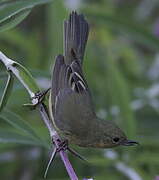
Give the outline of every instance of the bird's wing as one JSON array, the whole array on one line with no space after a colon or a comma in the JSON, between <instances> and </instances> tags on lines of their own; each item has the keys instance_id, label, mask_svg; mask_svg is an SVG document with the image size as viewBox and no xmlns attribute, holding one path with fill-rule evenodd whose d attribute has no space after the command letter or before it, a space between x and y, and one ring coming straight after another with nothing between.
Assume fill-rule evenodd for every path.
<instances>
[{"instance_id":1,"label":"bird's wing","mask_svg":"<svg viewBox=\"0 0 159 180\"><path fill-rule=\"evenodd\" d=\"M88 87L87 83L83 76L82 69L81 65L78 60L74 60L70 65L66 65L64 62L64 57L60 55L58 56L57 56L55 64L53 73L52 86L52 94L51 94L53 106L53 110L54 122L55 124L60 130L69 132L73 133L77 133L77 131L79 128L81 133L87 130L91 123L91 120L95 115L93 108L91 97Z\"/></svg>"}]
</instances>

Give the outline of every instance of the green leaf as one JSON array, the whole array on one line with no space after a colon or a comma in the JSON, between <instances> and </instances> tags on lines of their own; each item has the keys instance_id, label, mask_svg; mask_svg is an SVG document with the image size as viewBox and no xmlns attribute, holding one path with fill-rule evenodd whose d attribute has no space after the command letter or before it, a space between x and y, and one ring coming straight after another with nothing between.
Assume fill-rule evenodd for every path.
<instances>
[{"instance_id":1,"label":"green leaf","mask_svg":"<svg viewBox=\"0 0 159 180\"><path fill-rule=\"evenodd\" d=\"M16 26L17 25L27 17L31 11L32 10L26 10L24 11L19 13L7 20L1 23L0 24L0 32L2 32L10 29Z\"/></svg>"},{"instance_id":2,"label":"green leaf","mask_svg":"<svg viewBox=\"0 0 159 180\"><path fill-rule=\"evenodd\" d=\"M10 70L18 79L21 82L28 92L30 94L31 98L36 96L35 95L35 94L40 91L40 90L34 79L31 74L25 67L18 63L10 59L1 52L0 53L0 61L2 61L2 62L6 67L6 69Z\"/></svg>"},{"instance_id":3,"label":"green leaf","mask_svg":"<svg viewBox=\"0 0 159 180\"><path fill-rule=\"evenodd\" d=\"M13 86L14 79L12 74L10 71L8 74L8 79L5 87L4 92L2 96L2 98L0 104L0 113L2 111L5 106L6 105L11 93Z\"/></svg>"},{"instance_id":4,"label":"green leaf","mask_svg":"<svg viewBox=\"0 0 159 180\"><path fill-rule=\"evenodd\" d=\"M156 164L157 166L159 163L159 158L155 158L158 157L158 153L156 152L152 152L154 153L146 152L147 151L143 152L136 156L134 160L135 161L139 164L144 163L146 163L154 165Z\"/></svg>"},{"instance_id":5,"label":"green leaf","mask_svg":"<svg viewBox=\"0 0 159 180\"><path fill-rule=\"evenodd\" d=\"M33 145L45 146L44 144L39 141L36 140L26 136L24 136L15 132L13 132L7 129L1 128L0 129L0 143L16 143L20 144Z\"/></svg>"},{"instance_id":6,"label":"green leaf","mask_svg":"<svg viewBox=\"0 0 159 180\"><path fill-rule=\"evenodd\" d=\"M20 130L31 137L35 139L41 140L40 138L29 124L30 123L28 123L25 121L18 115L10 111L6 110L0 114L0 118L1 118L11 125L15 128Z\"/></svg>"},{"instance_id":7,"label":"green leaf","mask_svg":"<svg viewBox=\"0 0 159 180\"><path fill-rule=\"evenodd\" d=\"M27 89L31 96L32 98L32 94L35 93L39 92L40 90L34 79L29 71L24 67L20 64L16 62L14 62L14 64L12 66L12 71L14 71L14 72L17 77L25 87Z\"/></svg>"},{"instance_id":8,"label":"green leaf","mask_svg":"<svg viewBox=\"0 0 159 180\"><path fill-rule=\"evenodd\" d=\"M56 43L58 42L62 42L63 40L63 30L62 28L63 20L67 17L68 13L66 8L63 2L63 0L59 0L57 1L53 1L55 2L49 5L51 6L47 6L47 21L48 23L46 25L47 30L48 42L48 48L46 49L48 53L48 59L50 59L50 61L46 62L52 65L52 58L49 57L53 57L57 55L57 53L59 53L63 51L63 48L62 43ZM41 63L42 66L44 66L44 63ZM60 12L59 10L60 8Z\"/></svg>"},{"instance_id":9,"label":"green leaf","mask_svg":"<svg viewBox=\"0 0 159 180\"><path fill-rule=\"evenodd\" d=\"M30 13L31 9L37 5L44 4L51 2L53 0L20 0L18 1L9 1L1 3L0 4L0 32L6 29L12 28L13 27L19 23Z\"/></svg>"}]
</instances>

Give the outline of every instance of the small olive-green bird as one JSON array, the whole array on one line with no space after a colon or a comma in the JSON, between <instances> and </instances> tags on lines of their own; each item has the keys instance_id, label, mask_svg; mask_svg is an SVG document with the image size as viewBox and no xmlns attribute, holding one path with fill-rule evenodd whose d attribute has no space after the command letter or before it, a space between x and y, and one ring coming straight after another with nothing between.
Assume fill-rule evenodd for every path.
<instances>
[{"instance_id":1,"label":"small olive-green bird","mask_svg":"<svg viewBox=\"0 0 159 180\"><path fill-rule=\"evenodd\" d=\"M72 12L68 20L64 21L64 55L57 55L55 63L52 77L51 98L51 106L53 121L54 126L62 139L67 140L69 144L75 144L82 147L107 148L123 145L128 146L137 144L137 142L129 140L127 138L123 131L114 123L112 121L99 119L96 114L93 105L89 88L87 83L84 77L82 67L84 54L88 36L89 30L89 26L87 22L82 15L78 15L76 12Z\"/></svg>"}]
</instances>

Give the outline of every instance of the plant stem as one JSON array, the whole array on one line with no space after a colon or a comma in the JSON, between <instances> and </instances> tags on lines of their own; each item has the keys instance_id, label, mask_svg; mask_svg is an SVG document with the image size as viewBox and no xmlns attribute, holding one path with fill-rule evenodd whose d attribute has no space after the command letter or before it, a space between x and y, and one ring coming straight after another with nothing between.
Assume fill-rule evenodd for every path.
<instances>
[{"instance_id":1,"label":"plant stem","mask_svg":"<svg viewBox=\"0 0 159 180\"><path fill-rule=\"evenodd\" d=\"M55 144L56 148L59 148L59 142L60 138L59 136L53 127L52 123L51 123L47 113L45 105L43 103L39 103L38 108L40 112L42 118L49 131L51 139L52 139ZM71 180L78 180L78 178L68 158L67 153L63 150L62 149L59 153L62 160L69 175Z\"/></svg>"}]
</instances>

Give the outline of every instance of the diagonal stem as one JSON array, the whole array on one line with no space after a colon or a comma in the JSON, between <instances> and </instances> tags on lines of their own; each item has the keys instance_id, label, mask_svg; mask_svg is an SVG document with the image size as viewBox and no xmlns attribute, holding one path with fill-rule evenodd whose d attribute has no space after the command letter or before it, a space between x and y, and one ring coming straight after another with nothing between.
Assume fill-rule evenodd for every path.
<instances>
[{"instance_id":1,"label":"diagonal stem","mask_svg":"<svg viewBox=\"0 0 159 180\"><path fill-rule=\"evenodd\" d=\"M42 118L49 131L51 137L57 149L59 146L59 142L60 138L56 131L55 131L51 122L48 116L45 105L42 103L41 102L38 106L38 108L40 112ZM78 180L78 178L68 158L68 157L67 153L63 150L62 149L59 153L62 160L64 164L68 174L71 180Z\"/></svg>"}]
</instances>

